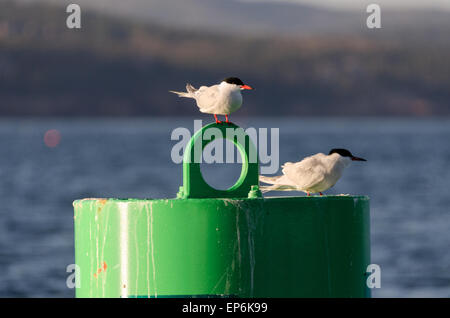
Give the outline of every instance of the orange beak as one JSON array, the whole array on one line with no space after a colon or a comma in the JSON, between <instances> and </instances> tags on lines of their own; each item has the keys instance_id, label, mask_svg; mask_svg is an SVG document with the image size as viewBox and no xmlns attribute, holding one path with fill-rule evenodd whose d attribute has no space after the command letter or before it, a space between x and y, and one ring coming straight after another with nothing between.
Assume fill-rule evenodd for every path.
<instances>
[{"instance_id":1,"label":"orange beak","mask_svg":"<svg viewBox=\"0 0 450 318\"><path fill-rule=\"evenodd\" d=\"M241 89L246 90L253 90L253 88L247 85L241 85L241 87L240 85Z\"/></svg>"}]
</instances>

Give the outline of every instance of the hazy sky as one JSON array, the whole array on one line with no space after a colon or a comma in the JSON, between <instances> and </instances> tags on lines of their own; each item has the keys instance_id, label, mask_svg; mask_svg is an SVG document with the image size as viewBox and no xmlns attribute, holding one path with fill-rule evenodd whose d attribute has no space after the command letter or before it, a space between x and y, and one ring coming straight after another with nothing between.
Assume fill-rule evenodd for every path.
<instances>
[{"instance_id":1,"label":"hazy sky","mask_svg":"<svg viewBox=\"0 0 450 318\"><path fill-rule=\"evenodd\" d=\"M443 9L450 10L450 0L242 0L245 1L250 1L285 2L289 2L306 4L319 6L330 7L336 9L358 9L362 7L365 8L368 4L373 3L379 4L383 10L383 7L390 9Z\"/></svg>"}]
</instances>

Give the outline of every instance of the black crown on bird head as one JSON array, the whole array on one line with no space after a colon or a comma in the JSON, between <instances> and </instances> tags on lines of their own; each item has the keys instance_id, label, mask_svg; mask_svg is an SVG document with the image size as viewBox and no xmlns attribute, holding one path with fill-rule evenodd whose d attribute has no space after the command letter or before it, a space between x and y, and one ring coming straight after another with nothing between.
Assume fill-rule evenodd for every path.
<instances>
[{"instance_id":1,"label":"black crown on bird head","mask_svg":"<svg viewBox=\"0 0 450 318\"><path fill-rule=\"evenodd\" d=\"M353 157L352 153L348 150L347 149L335 148L336 149L332 149L329 153L329 155L334 154L332 153L336 153L342 156L343 157Z\"/></svg>"},{"instance_id":2,"label":"black crown on bird head","mask_svg":"<svg viewBox=\"0 0 450 318\"><path fill-rule=\"evenodd\" d=\"M236 77L230 77L226 78L222 81L230 84L240 85L244 85L244 84L241 79L240 79Z\"/></svg>"},{"instance_id":3,"label":"black crown on bird head","mask_svg":"<svg viewBox=\"0 0 450 318\"><path fill-rule=\"evenodd\" d=\"M336 153L343 157L345 157L349 158L353 161L367 161L366 159L358 157L355 157L349 150L345 149L334 148L336 149L332 149L329 154L330 155L334 153Z\"/></svg>"}]
</instances>

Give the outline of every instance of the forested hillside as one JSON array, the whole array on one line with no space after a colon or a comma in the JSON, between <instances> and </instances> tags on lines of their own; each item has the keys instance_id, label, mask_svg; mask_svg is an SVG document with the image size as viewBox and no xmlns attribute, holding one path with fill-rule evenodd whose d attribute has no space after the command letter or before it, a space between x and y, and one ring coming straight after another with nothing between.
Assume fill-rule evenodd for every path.
<instances>
[{"instance_id":1,"label":"forested hillside","mask_svg":"<svg viewBox=\"0 0 450 318\"><path fill-rule=\"evenodd\" d=\"M170 28L150 22L131 22L127 19L94 13L83 13L82 30L72 30L65 27L66 14L64 7L42 5L21 6L9 1L1 1L0 6L0 115L5 116L29 115L34 116L46 116L187 115L193 112L189 101L179 100L167 90L182 90L187 80L194 85L211 84L228 76L238 76L257 89L247 95L241 115L450 115L450 46L447 29L441 27L416 31L397 29L336 34L330 33L276 36L272 35L218 34L206 30L198 31Z\"/></svg>"}]
</instances>

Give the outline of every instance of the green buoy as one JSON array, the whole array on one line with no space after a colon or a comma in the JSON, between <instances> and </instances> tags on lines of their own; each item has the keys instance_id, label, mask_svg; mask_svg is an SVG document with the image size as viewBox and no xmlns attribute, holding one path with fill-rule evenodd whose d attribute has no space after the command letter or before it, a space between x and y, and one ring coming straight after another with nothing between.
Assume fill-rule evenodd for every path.
<instances>
[{"instance_id":1,"label":"green buoy","mask_svg":"<svg viewBox=\"0 0 450 318\"><path fill-rule=\"evenodd\" d=\"M366 269L370 262L369 198L365 196L281 197L263 198L258 188L258 162L255 148L250 139L243 131L245 143L235 136L229 138L238 148L243 159L241 177L229 190L217 190L209 186L202 177L198 157L205 146L212 141L201 138L209 128L219 129L225 137L227 128L242 129L234 125L211 124L204 127L193 136L186 148L183 167L183 184L176 199L141 200L135 199L87 199L75 201L75 261L79 268L76 278L80 284L75 293L79 297L370 297L370 291L366 284ZM256 161L251 160L256 154Z\"/></svg>"}]
</instances>

